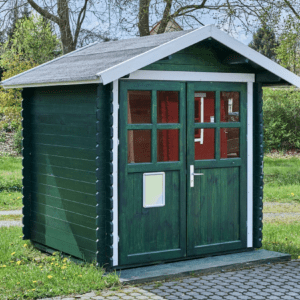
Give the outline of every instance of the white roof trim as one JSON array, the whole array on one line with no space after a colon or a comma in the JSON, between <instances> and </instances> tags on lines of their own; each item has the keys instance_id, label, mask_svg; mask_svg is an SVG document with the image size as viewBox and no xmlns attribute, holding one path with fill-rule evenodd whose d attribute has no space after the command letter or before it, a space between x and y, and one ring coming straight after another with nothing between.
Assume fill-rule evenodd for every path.
<instances>
[{"instance_id":1,"label":"white roof trim","mask_svg":"<svg viewBox=\"0 0 300 300\"><path fill-rule=\"evenodd\" d=\"M245 73L233 73L211 72L198 72L176 71L164 71L142 70L137 70L129 75L129 78L124 78L124 80L129 80L133 79L138 80L155 80L178 81L201 81L205 82L209 81L214 82L255 82L255 74Z\"/></svg>"},{"instance_id":2,"label":"white roof trim","mask_svg":"<svg viewBox=\"0 0 300 300\"><path fill-rule=\"evenodd\" d=\"M26 84L16 85L4 86L3 85L4 89L21 88L28 88L37 87L52 86L56 86L71 85L90 84L101 83L101 78L93 80L75 81L70 81L58 82L40 83Z\"/></svg>"},{"instance_id":3,"label":"white roof trim","mask_svg":"<svg viewBox=\"0 0 300 300\"><path fill-rule=\"evenodd\" d=\"M107 84L113 81L131 73L165 57L181 50L210 37L214 39L228 47L274 74L294 85L300 88L300 77L289 71L266 57L233 38L224 32L218 29L213 25L208 25L188 33L175 39L150 50L112 67L104 71L97 73L97 75L101 77L103 84Z\"/></svg>"}]
</instances>

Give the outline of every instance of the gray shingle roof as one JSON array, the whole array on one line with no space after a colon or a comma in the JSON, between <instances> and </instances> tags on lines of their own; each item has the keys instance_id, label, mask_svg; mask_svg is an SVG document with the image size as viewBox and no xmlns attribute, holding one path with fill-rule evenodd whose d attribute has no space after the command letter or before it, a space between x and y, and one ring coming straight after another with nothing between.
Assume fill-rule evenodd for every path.
<instances>
[{"instance_id":1,"label":"gray shingle roof","mask_svg":"<svg viewBox=\"0 0 300 300\"><path fill-rule=\"evenodd\" d=\"M182 31L129 39L107 42L98 42L82 48L37 67L10 78L2 82L4 87L37 84L67 82L95 80L100 78L96 74L143 53L186 34L192 30Z\"/></svg>"}]
</instances>

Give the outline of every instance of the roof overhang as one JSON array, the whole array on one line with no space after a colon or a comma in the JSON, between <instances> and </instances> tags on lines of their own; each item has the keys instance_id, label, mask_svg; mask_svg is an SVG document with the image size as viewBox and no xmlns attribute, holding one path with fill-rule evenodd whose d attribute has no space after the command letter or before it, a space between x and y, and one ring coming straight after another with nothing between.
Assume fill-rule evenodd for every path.
<instances>
[{"instance_id":1,"label":"roof overhang","mask_svg":"<svg viewBox=\"0 0 300 300\"><path fill-rule=\"evenodd\" d=\"M97 78L99 79L91 80L73 81L61 81L57 82L41 83L26 84L18 85L12 85L6 86L8 85L3 85L4 89L21 88L33 88L37 87L54 86L74 85L93 84L102 83L101 78Z\"/></svg>"},{"instance_id":2,"label":"roof overhang","mask_svg":"<svg viewBox=\"0 0 300 300\"><path fill-rule=\"evenodd\" d=\"M267 72L265 79L259 75L262 79L260 82L267 82L269 77L273 75L276 79L275 82L286 82L300 88L300 77L291 72L259 53L230 36L224 32L218 29L213 25L209 25L189 32L181 36L125 61L98 73L92 76L91 80L74 81L70 78L65 81L44 83L38 83L14 85L10 85L9 83L11 79L36 69L34 68L3 81L2 84L4 88L16 88L50 86L69 85L101 83L105 85L130 74L140 69L157 61L195 44L210 38L213 39L239 54L245 59L250 60L252 64L259 66ZM61 57L36 67L39 68L61 58ZM71 52L67 55L83 49L83 48ZM84 48L92 46L89 45Z\"/></svg>"},{"instance_id":3,"label":"roof overhang","mask_svg":"<svg viewBox=\"0 0 300 300\"><path fill-rule=\"evenodd\" d=\"M101 78L104 85L109 83L157 61L167 56L177 52L204 40L208 38L212 38L260 66L266 70L279 77L291 84L300 87L300 77L291 72L254 50L228 35L224 32L218 29L213 25L208 25L188 33L171 41L166 43L128 60L123 62L97 74Z\"/></svg>"}]
</instances>

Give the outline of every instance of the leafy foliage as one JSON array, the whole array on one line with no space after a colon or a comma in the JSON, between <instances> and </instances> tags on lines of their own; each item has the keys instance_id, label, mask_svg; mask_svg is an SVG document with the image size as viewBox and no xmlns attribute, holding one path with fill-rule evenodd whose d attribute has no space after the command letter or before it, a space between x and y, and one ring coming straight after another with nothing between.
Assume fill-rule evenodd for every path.
<instances>
[{"instance_id":1,"label":"leafy foliage","mask_svg":"<svg viewBox=\"0 0 300 300\"><path fill-rule=\"evenodd\" d=\"M300 149L300 92L293 88L283 89L277 89L265 88L264 91L264 141L266 150L277 149L277 150L290 149Z\"/></svg>"},{"instance_id":2,"label":"leafy foliage","mask_svg":"<svg viewBox=\"0 0 300 300\"><path fill-rule=\"evenodd\" d=\"M7 41L2 48L1 55L0 66L5 70L2 75L2 80L4 80L54 58L58 53L59 49L59 42L57 38L53 33L50 24L41 17L33 16L32 17L21 19L16 23L16 28L10 41ZM0 87L0 120L0 128L6 128L6 130L16 129L21 127L21 89L15 89L5 90Z\"/></svg>"},{"instance_id":3,"label":"leafy foliage","mask_svg":"<svg viewBox=\"0 0 300 300\"><path fill-rule=\"evenodd\" d=\"M300 51L299 47L300 39L300 26L298 21L291 17L287 18L283 32L279 38L280 44L275 51L278 59L280 63L283 67L287 68L293 72L299 74L300 64Z\"/></svg>"},{"instance_id":4,"label":"leafy foliage","mask_svg":"<svg viewBox=\"0 0 300 300\"><path fill-rule=\"evenodd\" d=\"M13 145L15 150L16 150L18 154L21 154L22 148L22 131L19 129L15 132L14 137L14 145Z\"/></svg>"},{"instance_id":5,"label":"leafy foliage","mask_svg":"<svg viewBox=\"0 0 300 300\"><path fill-rule=\"evenodd\" d=\"M274 30L270 27L265 24L263 24L263 26L256 31L253 35L253 39L249 46L250 47L269 58L273 60L275 60L276 56L275 50L278 46L278 42L277 42Z\"/></svg>"}]
</instances>

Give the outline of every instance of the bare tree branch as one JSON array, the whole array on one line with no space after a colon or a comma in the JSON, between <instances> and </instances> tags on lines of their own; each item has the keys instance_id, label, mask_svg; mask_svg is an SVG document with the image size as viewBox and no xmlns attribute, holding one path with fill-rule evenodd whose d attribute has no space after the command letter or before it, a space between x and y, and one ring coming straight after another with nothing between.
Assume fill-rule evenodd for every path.
<instances>
[{"instance_id":1,"label":"bare tree branch","mask_svg":"<svg viewBox=\"0 0 300 300\"><path fill-rule=\"evenodd\" d=\"M296 17L297 18L300 20L300 16L296 10L295 9L290 2L291 1L285 0L284 1L286 4L292 11Z\"/></svg>"},{"instance_id":2,"label":"bare tree branch","mask_svg":"<svg viewBox=\"0 0 300 300\"><path fill-rule=\"evenodd\" d=\"M79 15L78 16L76 30L74 36L74 43L76 46L77 42L79 33L86 15L86 12L88 0L85 0L85 1L84 5L80 11Z\"/></svg>"},{"instance_id":3,"label":"bare tree branch","mask_svg":"<svg viewBox=\"0 0 300 300\"><path fill-rule=\"evenodd\" d=\"M33 8L40 14L44 17L54 22L59 25L60 19L54 15L52 14L48 11L40 7L36 2L32 0L28 0L28 2L32 7Z\"/></svg>"}]
</instances>

